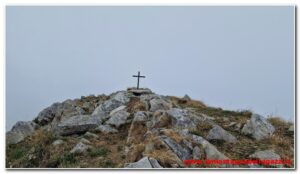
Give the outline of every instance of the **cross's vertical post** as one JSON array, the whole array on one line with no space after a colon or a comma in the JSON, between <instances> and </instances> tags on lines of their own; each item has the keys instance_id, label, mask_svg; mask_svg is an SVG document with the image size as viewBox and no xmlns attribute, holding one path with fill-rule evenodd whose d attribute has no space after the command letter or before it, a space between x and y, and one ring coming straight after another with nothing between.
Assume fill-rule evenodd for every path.
<instances>
[{"instance_id":1,"label":"cross's vertical post","mask_svg":"<svg viewBox=\"0 0 300 174\"><path fill-rule=\"evenodd\" d=\"M137 89L139 89L139 82L140 78L145 78L145 76L140 76L140 71L138 71L138 75L133 75L133 77L137 77L138 78L137 81L138 79L137 84Z\"/></svg>"},{"instance_id":2,"label":"cross's vertical post","mask_svg":"<svg viewBox=\"0 0 300 174\"><path fill-rule=\"evenodd\" d=\"M139 83L140 71L138 71L138 76L137 89L139 89Z\"/></svg>"}]
</instances>

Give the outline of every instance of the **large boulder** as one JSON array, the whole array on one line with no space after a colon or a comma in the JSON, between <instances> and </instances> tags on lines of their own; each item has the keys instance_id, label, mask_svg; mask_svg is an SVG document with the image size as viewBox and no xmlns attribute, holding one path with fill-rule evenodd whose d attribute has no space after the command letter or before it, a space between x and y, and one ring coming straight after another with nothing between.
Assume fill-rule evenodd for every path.
<instances>
[{"instance_id":1,"label":"large boulder","mask_svg":"<svg viewBox=\"0 0 300 174\"><path fill-rule=\"evenodd\" d=\"M243 128L242 128L241 132L246 135L250 135L251 136L257 140L259 140L271 137L275 130L275 128L263 117L257 114L252 114L251 119L247 121Z\"/></svg>"},{"instance_id":2,"label":"large boulder","mask_svg":"<svg viewBox=\"0 0 300 174\"><path fill-rule=\"evenodd\" d=\"M174 141L170 138L166 136L161 136L161 137L168 146L181 160L185 160L193 158L192 157L192 151L189 149L182 146Z\"/></svg>"},{"instance_id":3,"label":"large boulder","mask_svg":"<svg viewBox=\"0 0 300 174\"><path fill-rule=\"evenodd\" d=\"M127 108L125 107L127 106L124 105L120 106L117 108L111 111L109 115L111 116L118 112L122 110L125 110Z\"/></svg>"},{"instance_id":4,"label":"large boulder","mask_svg":"<svg viewBox=\"0 0 300 174\"><path fill-rule=\"evenodd\" d=\"M167 101L162 98L155 98L151 100L150 101L150 111L155 112L157 110L168 110L172 108L172 104L171 103Z\"/></svg>"},{"instance_id":5,"label":"large boulder","mask_svg":"<svg viewBox=\"0 0 300 174\"><path fill-rule=\"evenodd\" d=\"M13 126L11 130L6 133L6 143L9 144L14 144L18 143L22 141L27 137L33 134L33 133L37 127L37 124L33 122L29 121L19 121Z\"/></svg>"},{"instance_id":6,"label":"large boulder","mask_svg":"<svg viewBox=\"0 0 300 174\"><path fill-rule=\"evenodd\" d=\"M206 138L206 139L211 140L222 140L226 142L232 143L236 143L237 141L236 137L235 137L231 134L226 131L221 127L217 125L214 125L212 129L209 132Z\"/></svg>"},{"instance_id":7,"label":"large boulder","mask_svg":"<svg viewBox=\"0 0 300 174\"><path fill-rule=\"evenodd\" d=\"M69 135L73 134L84 133L90 130L92 130L99 126L101 124L102 120L102 118L96 115L97 116L93 115L91 116L89 115L76 115L78 116L74 116L61 120L61 122L57 124L55 128L54 129L55 133L59 134L60 135Z\"/></svg>"},{"instance_id":8,"label":"large boulder","mask_svg":"<svg viewBox=\"0 0 300 174\"><path fill-rule=\"evenodd\" d=\"M122 125L126 123L127 118L129 117L130 113L127 112L123 110L122 110L120 111L119 111L115 113L112 115L111 116L107 122L106 120L106 124L112 125L116 127L117 128L118 128Z\"/></svg>"},{"instance_id":9,"label":"large boulder","mask_svg":"<svg viewBox=\"0 0 300 174\"><path fill-rule=\"evenodd\" d=\"M173 108L169 110L168 109L167 113L172 119L172 125L178 128L183 129L189 128L190 129L195 129L196 127L196 126L195 122L190 119L188 111L183 109L175 108Z\"/></svg>"},{"instance_id":10,"label":"large boulder","mask_svg":"<svg viewBox=\"0 0 300 174\"><path fill-rule=\"evenodd\" d=\"M274 150L266 150L262 151L257 151L253 154L249 156L249 157L253 159L266 160L279 160L282 158L279 155L274 152ZM282 167L284 166L281 164L271 164L271 166Z\"/></svg>"},{"instance_id":11,"label":"large boulder","mask_svg":"<svg viewBox=\"0 0 300 174\"><path fill-rule=\"evenodd\" d=\"M92 114L93 115L104 114L108 115L111 111L125 104L130 101L130 97L129 94L123 91L122 91L115 94L108 100L103 103L96 108Z\"/></svg>"},{"instance_id":12,"label":"large boulder","mask_svg":"<svg viewBox=\"0 0 300 174\"><path fill-rule=\"evenodd\" d=\"M150 158L146 156L147 157L145 157L134 163L131 163L124 168L162 168L157 161L158 160L153 159L155 158Z\"/></svg>"},{"instance_id":13,"label":"large boulder","mask_svg":"<svg viewBox=\"0 0 300 174\"><path fill-rule=\"evenodd\" d=\"M214 160L224 160L229 159L229 158L219 151L218 150L216 147L203 138L199 136L195 135L192 135L192 140L197 144L201 145L203 148L206 156L205 159Z\"/></svg>"},{"instance_id":14,"label":"large boulder","mask_svg":"<svg viewBox=\"0 0 300 174\"><path fill-rule=\"evenodd\" d=\"M55 117L72 116L77 115L81 115L85 113L85 111L81 108L75 105L77 104L72 100L67 100L61 103L55 103L41 111L35 119L34 121L40 125L45 125L51 122Z\"/></svg>"}]
</instances>

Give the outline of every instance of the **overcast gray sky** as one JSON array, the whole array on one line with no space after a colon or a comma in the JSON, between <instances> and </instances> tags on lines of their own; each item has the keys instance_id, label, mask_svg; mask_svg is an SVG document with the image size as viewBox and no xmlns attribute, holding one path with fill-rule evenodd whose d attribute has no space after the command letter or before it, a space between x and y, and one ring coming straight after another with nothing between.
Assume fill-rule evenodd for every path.
<instances>
[{"instance_id":1,"label":"overcast gray sky","mask_svg":"<svg viewBox=\"0 0 300 174\"><path fill-rule=\"evenodd\" d=\"M131 77L139 70L147 78L141 80L141 86L150 88L158 94L181 96L187 94L194 99L201 100L209 105L234 110L250 109L265 116L272 114L280 116L289 120L293 120L294 106L294 7L283 7L6 7L6 125L8 130L16 121L25 120L32 120L44 108L55 102L61 102L67 99L72 99L91 94L106 94L132 86L136 86L136 79Z\"/></svg>"}]
</instances>

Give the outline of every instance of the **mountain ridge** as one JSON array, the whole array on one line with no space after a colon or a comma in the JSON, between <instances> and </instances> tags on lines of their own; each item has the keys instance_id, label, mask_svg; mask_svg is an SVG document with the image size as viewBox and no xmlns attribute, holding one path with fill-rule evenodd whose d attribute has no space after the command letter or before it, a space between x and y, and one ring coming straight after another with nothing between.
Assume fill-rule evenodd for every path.
<instances>
[{"instance_id":1,"label":"mountain ridge","mask_svg":"<svg viewBox=\"0 0 300 174\"><path fill-rule=\"evenodd\" d=\"M79 167L86 168L189 168L230 168L293 167L294 151L294 130L293 125L278 118L265 118L250 111L231 111L207 106L200 101L193 100L187 95L181 98L173 96L164 96L153 93L150 89L144 88L139 89L132 88L115 92L109 95L90 95L75 99L69 99L59 103L54 103L40 112L32 121L24 122L18 122L6 134L6 168L75 168ZM184 161L193 159L197 160L219 160L268 159L273 160L290 159L292 164L262 165L195 165L186 165Z\"/></svg>"}]
</instances>

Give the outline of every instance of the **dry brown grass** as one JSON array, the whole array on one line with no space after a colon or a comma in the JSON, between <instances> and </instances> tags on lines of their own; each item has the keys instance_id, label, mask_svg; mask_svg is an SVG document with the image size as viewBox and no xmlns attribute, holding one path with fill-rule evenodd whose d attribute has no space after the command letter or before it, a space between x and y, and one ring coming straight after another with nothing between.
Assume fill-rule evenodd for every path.
<instances>
[{"instance_id":1,"label":"dry brown grass","mask_svg":"<svg viewBox=\"0 0 300 174\"><path fill-rule=\"evenodd\" d=\"M138 144L134 144L130 146L129 151L126 157L126 162L129 163L135 162L142 158L142 153L143 153L145 149L145 145L144 143L140 143Z\"/></svg>"},{"instance_id":2,"label":"dry brown grass","mask_svg":"<svg viewBox=\"0 0 300 174\"><path fill-rule=\"evenodd\" d=\"M164 129L163 132L163 134L169 137L175 141L180 144L185 139L183 137L178 134L178 133L171 129Z\"/></svg>"},{"instance_id":3,"label":"dry brown grass","mask_svg":"<svg viewBox=\"0 0 300 174\"><path fill-rule=\"evenodd\" d=\"M197 124L197 128L196 130L194 129L190 129L189 132L193 134L201 136L205 138L206 137L208 133L213 127L211 124L204 122L200 122Z\"/></svg>"},{"instance_id":4,"label":"dry brown grass","mask_svg":"<svg viewBox=\"0 0 300 174\"><path fill-rule=\"evenodd\" d=\"M269 117L267 120L275 127L277 131L284 131L289 128L290 124L282 119L283 118L275 117Z\"/></svg>"},{"instance_id":5,"label":"dry brown grass","mask_svg":"<svg viewBox=\"0 0 300 174\"><path fill-rule=\"evenodd\" d=\"M171 121L172 123L171 117L167 114L166 113L166 112L158 110L159 111L154 112L153 117L156 119L154 120L158 120L154 123L153 127L156 128L170 128L172 126Z\"/></svg>"},{"instance_id":6,"label":"dry brown grass","mask_svg":"<svg viewBox=\"0 0 300 174\"><path fill-rule=\"evenodd\" d=\"M203 102L195 100L187 100L173 96L171 96L169 97L173 105L177 106L178 105L185 107L200 108L206 107L206 106Z\"/></svg>"},{"instance_id":7,"label":"dry brown grass","mask_svg":"<svg viewBox=\"0 0 300 174\"><path fill-rule=\"evenodd\" d=\"M131 99L127 106L127 111L130 113L134 113L138 111L145 111L147 107L145 103L141 102L139 98L135 97L133 98L131 98Z\"/></svg>"},{"instance_id":8,"label":"dry brown grass","mask_svg":"<svg viewBox=\"0 0 300 174\"><path fill-rule=\"evenodd\" d=\"M144 122L134 122L136 123L132 123L129 130L129 137L128 135L127 145L134 143L136 144L141 142L144 141L144 135L147 131L147 128Z\"/></svg>"}]
</instances>

